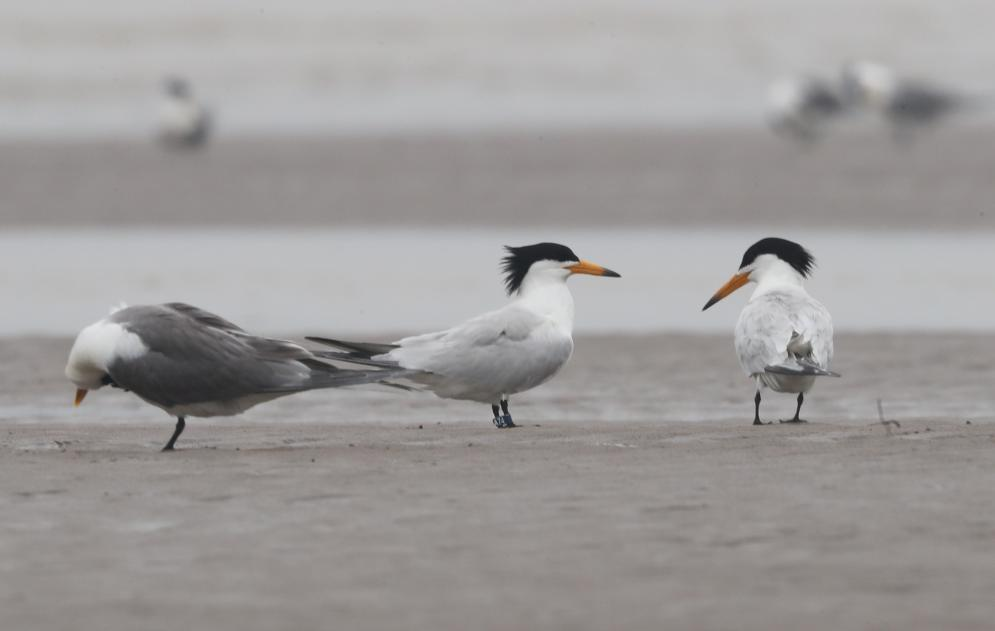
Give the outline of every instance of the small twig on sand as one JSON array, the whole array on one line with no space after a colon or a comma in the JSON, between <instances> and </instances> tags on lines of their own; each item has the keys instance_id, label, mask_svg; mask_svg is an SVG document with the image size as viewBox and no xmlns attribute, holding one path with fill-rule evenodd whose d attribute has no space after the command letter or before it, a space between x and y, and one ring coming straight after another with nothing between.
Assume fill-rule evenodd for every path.
<instances>
[{"instance_id":1,"label":"small twig on sand","mask_svg":"<svg viewBox=\"0 0 995 631\"><path fill-rule=\"evenodd\" d=\"M885 428L888 435L892 434L891 425L893 425L897 428L901 427L899 422L894 420L886 420L884 417L882 402L879 397L877 400L877 408L879 417L879 421Z\"/></svg>"}]
</instances>

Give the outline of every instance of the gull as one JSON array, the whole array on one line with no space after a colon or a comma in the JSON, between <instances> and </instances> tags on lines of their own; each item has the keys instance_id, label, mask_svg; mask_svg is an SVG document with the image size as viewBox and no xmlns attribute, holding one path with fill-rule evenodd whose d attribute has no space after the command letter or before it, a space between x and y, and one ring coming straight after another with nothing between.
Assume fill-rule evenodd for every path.
<instances>
[{"instance_id":1,"label":"gull","mask_svg":"<svg viewBox=\"0 0 995 631\"><path fill-rule=\"evenodd\" d=\"M417 389L428 390L442 398L474 401L491 405L494 426L501 428L515 427L509 408L509 396L537 387L551 378L566 364L573 351L574 300L565 282L571 275L582 274L619 278L617 273L579 258L569 247L554 243L539 243L520 247L506 247L507 254L502 261L506 288L511 300L504 307L474 318L447 330L404 338L391 344L352 342L316 337L306 339L342 349L336 352L314 351L319 357L374 366L389 370L406 369L410 371L408 379Z\"/></svg>"},{"instance_id":2,"label":"gull","mask_svg":"<svg viewBox=\"0 0 995 631\"><path fill-rule=\"evenodd\" d=\"M321 361L301 346L285 340L253 336L221 317L184 303L169 304L123 307L81 331L73 344L65 371L67 378L77 386L75 405L79 406L89 391L109 386L128 391L177 418L175 431L162 451L171 451L184 428L186 417L232 416L269 400L308 390L375 383L404 371L363 370L343 370Z\"/></svg>"},{"instance_id":3,"label":"gull","mask_svg":"<svg viewBox=\"0 0 995 631\"><path fill-rule=\"evenodd\" d=\"M845 113L847 109L836 89L828 82L815 77L784 78L774 83L768 92L768 119L773 131L801 142L810 142L816 140L825 124Z\"/></svg>"},{"instance_id":4,"label":"gull","mask_svg":"<svg viewBox=\"0 0 995 631\"><path fill-rule=\"evenodd\" d=\"M187 81L178 77L167 77L163 83L163 94L159 115L159 136L163 145L169 148L186 149L199 148L206 143L211 127L211 117L208 109L195 98Z\"/></svg>"},{"instance_id":5,"label":"gull","mask_svg":"<svg viewBox=\"0 0 995 631\"><path fill-rule=\"evenodd\" d=\"M840 83L844 99L855 106L871 109L884 117L891 126L895 139L909 138L916 128L924 128L940 121L956 111L967 109L972 100L966 97L919 80L901 78L890 68L879 63L861 61L844 64Z\"/></svg>"},{"instance_id":6,"label":"gull","mask_svg":"<svg viewBox=\"0 0 995 631\"><path fill-rule=\"evenodd\" d=\"M811 390L818 376L841 376L828 369L833 355L833 327L831 317L826 307L809 295L803 285L815 262L811 254L799 244L785 239L769 237L760 240L747 249L736 274L712 296L703 307L703 312L739 288L751 282L758 286L740 314L735 330L735 347L740 365L756 385L754 426L762 424L759 412L762 388L766 387L776 392L798 393L795 416L787 422L806 422L799 418L805 392Z\"/></svg>"}]
</instances>

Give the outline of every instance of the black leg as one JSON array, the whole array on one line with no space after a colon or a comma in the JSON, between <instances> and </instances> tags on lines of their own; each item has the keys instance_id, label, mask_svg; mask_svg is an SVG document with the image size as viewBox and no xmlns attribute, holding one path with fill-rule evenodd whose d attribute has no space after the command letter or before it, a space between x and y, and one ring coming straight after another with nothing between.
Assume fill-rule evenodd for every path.
<instances>
[{"instance_id":1,"label":"black leg","mask_svg":"<svg viewBox=\"0 0 995 631\"><path fill-rule=\"evenodd\" d=\"M504 428L504 418L501 414L501 412L498 405L492 405L493 421L494 425L498 428Z\"/></svg>"},{"instance_id":2,"label":"black leg","mask_svg":"<svg viewBox=\"0 0 995 631\"><path fill-rule=\"evenodd\" d=\"M185 419L181 415L177 420L174 433L162 451L170 451L174 450L175 442L185 429Z\"/></svg>"},{"instance_id":3,"label":"black leg","mask_svg":"<svg viewBox=\"0 0 995 631\"><path fill-rule=\"evenodd\" d=\"M503 399L501 402L501 406L503 413L504 426L508 428L517 427L513 421L512 417L509 411L509 404L507 399Z\"/></svg>"},{"instance_id":4,"label":"black leg","mask_svg":"<svg viewBox=\"0 0 995 631\"><path fill-rule=\"evenodd\" d=\"M761 400L761 396L759 388L756 393L754 401L755 403L755 418L753 424L756 425L763 425L760 419L759 411Z\"/></svg>"},{"instance_id":5,"label":"black leg","mask_svg":"<svg viewBox=\"0 0 995 631\"><path fill-rule=\"evenodd\" d=\"M800 419L800 410L802 406L804 399L804 393L799 393L797 400L797 405L796 412L794 416L791 420L785 421L780 421L783 423L806 423L807 421Z\"/></svg>"}]
</instances>

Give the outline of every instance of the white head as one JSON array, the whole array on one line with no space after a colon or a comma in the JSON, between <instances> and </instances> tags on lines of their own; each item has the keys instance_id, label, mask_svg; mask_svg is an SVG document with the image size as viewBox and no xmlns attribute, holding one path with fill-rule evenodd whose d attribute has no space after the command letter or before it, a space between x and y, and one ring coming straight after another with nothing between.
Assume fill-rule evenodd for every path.
<instances>
[{"instance_id":1,"label":"white head","mask_svg":"<svg viewBox=\"0 0 995 631\"><path fill-rule=\"evenodd\" d=\"M748 248L743 257L738 272L710 298L703 308L705 310L748 283L780 282L798 285L809 275L815 263L814 257L800 244L781 238L769 237L760 240Z\"/></svg>"},{"instance_id":2,"label":"white head","mask_svg":"<svg viewBox=\"0 0 995 631\"><path fill-rule=\"evenodd\" d=\"M787 116L796 113L802 104L804 95L803 86L799 80L790 78L783 78L772 84L768 92L768 105L772 116Z\"/></svg>"},{"instance_id":3,"label":"white head","mask_svg":"<svg viewBox=\"0 0 995 631\"><path fill-rule=\"evenodd\" d=\"M621 277L617 273L596 264L579 259L570 248L556 243L540 243L532 245L517 247L506 246L507 255L502 261L502 268L505 274L505 282L508 295L526 292L531 287L549 283L564 283L572 274L585 274L609 277Z\"/></svg>"},{"instance_id":4,"label":"white head","mask_svg":"<svg viewBox=\"0 0 995 631\"><path fill-rule=\"evenodd\" d=\"M77 337L71 350L65 370L66 377L78 387L75 403L79 405L89 390L96 390L112 382L109 372L110 366L117 360L137 357L148 351L141 338L125 329L121 324L104 319L84 328Z\"/></svg>"},{"instance_id":5,"label":"white head","mask_svg":"<svg viewBox=\"0 0 995 631\"><path fill-rule=\"evenodd\" d=\"M895 92L898 84L898 79L893 70L879 63L861 61L844 64L842 73L841 86L843 95L850 103L878 107L883 107Z\"/></svg>"}]
</instances>

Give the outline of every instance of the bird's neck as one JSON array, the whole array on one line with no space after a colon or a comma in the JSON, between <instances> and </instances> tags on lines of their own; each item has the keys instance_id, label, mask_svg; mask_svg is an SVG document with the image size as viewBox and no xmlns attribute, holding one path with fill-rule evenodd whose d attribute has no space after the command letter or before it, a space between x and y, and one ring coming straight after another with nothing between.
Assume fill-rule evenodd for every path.
<instances>
[{"instance_id":1,"label":"bird's neck","mask_svg":"<svg viewBox=\"0 0 995 631\"><path fill-rule=\"evenodd\" d=\"M803 277L793 268L785 264L769 267L756 280L757 287L754 291L753 296L757 296L778 291L805 292Z\"/></svg>"},{"instance_id":2,"label":"bird's neck","mask_svg":"<svg viewBox=\"0 0 995 631\"><path fill-rule=\"evenodd\" d=\"M526 278L515 300L519 305L554 321L568 333L572 332L574 317L574 301L564 279L560 278L549 278L540 276L536 278Z\"/></svg>"}]
</instances>

